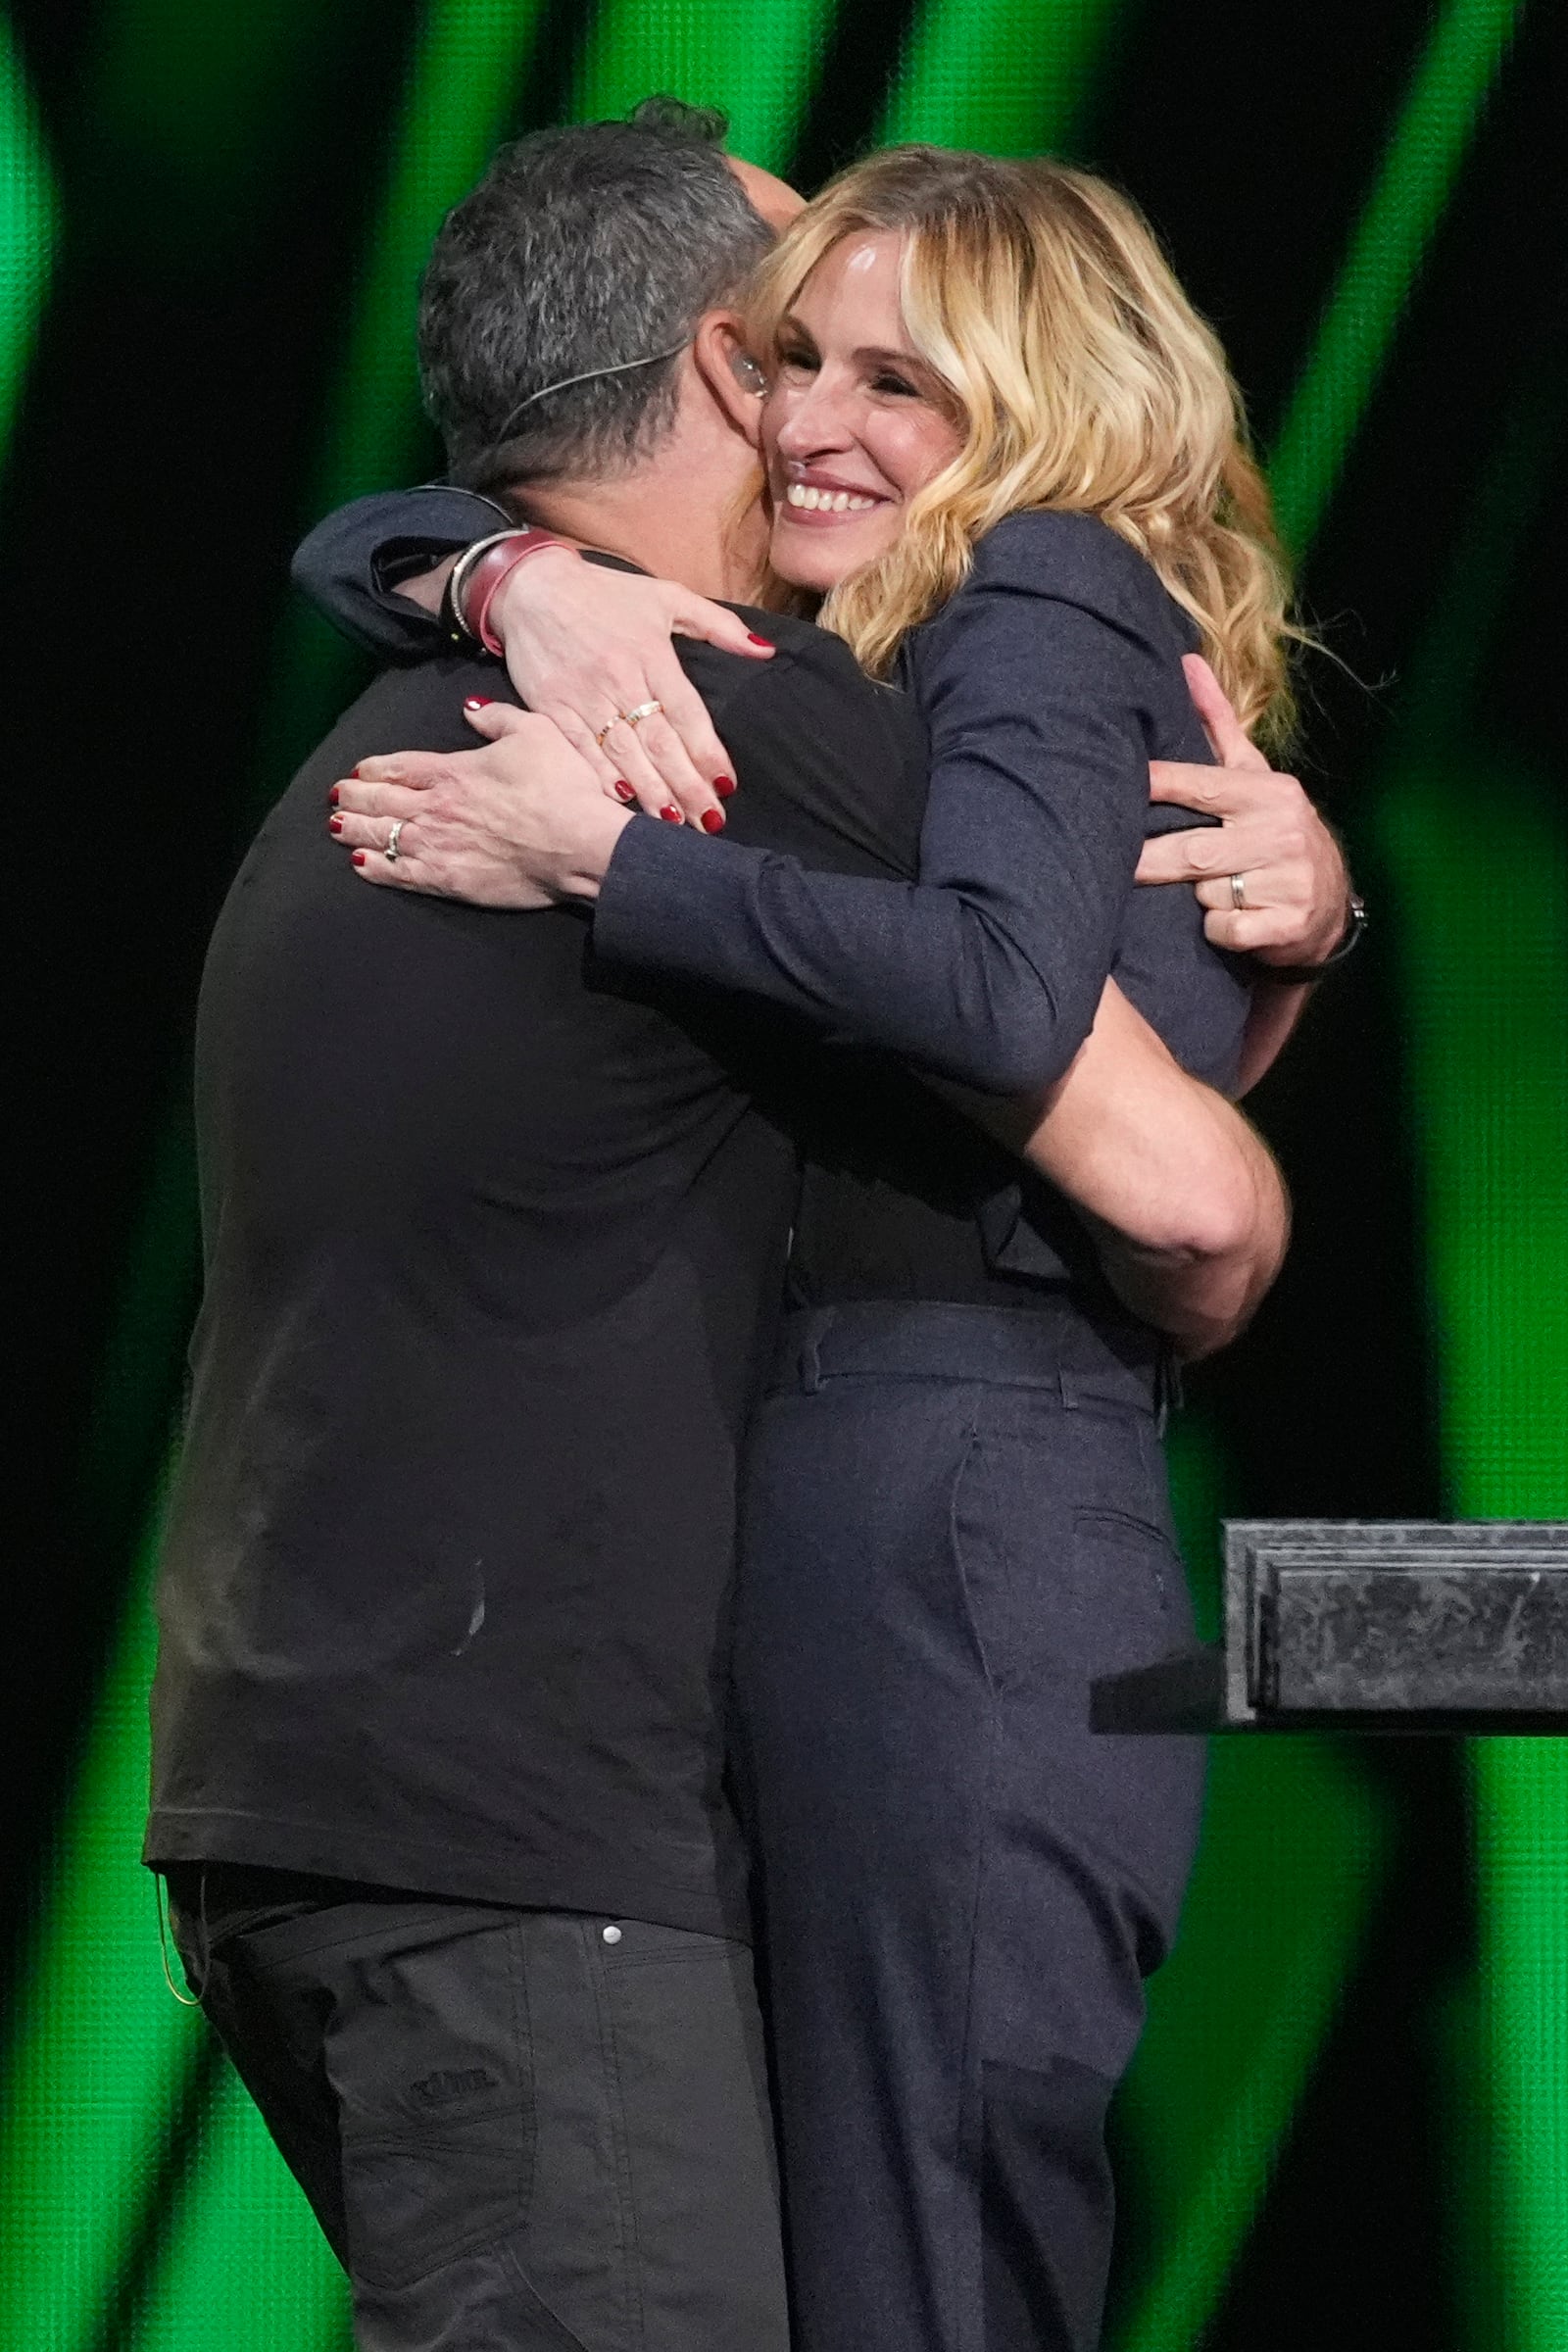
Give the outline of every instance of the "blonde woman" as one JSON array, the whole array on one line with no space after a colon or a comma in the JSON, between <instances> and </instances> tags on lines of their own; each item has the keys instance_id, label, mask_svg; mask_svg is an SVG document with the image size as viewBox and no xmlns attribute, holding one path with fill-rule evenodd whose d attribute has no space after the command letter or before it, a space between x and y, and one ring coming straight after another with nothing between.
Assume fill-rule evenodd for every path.
<instances>
[{"instance_id":1,"label":"blonde woman","mask_svg":"<svg viewBox=\"0 0 1568 2352\"><path fill-rule=\"evenodd\" d=\"M860 1141L809 1170L800 1212L781 1367L753 1431L737 1621L737 1727L760 1877L799 2342L809 2352L1094 2345L1098 2338L1112 2214L1103 2117L1143 2021L1143 1980L1170 1944L1197 1834L1202 1759L1193 1740L1095 1739L1087 1723L1090 1681L1178 1647L1191 1630L1160 1458L1167 1351L1140 1313L1135 1271L1113 1297L1068 1206L956 1123L889 1058L865 1057ZM852 169L796 221L760 273L745 331L769 384L758 423L772 512L771 564L870 667L917 699L934 757L918 885L835 876L609 807L528 738L514 777L532 811L517 877L597 897L596 942L615 958L761 995L864 1047L1007 1093L1047 1092L1124 991L1188 1069L1224 1088L1236 1081L1253 974L1210 949L1190 893L1133 891L1152 759L1204 759L1182 659L1203 651L1245 720L1267 733L1287 718L1285 583L1224 359L1124 197L1065 168L905 148ZM416 821L417 793L344 784L339 838L381 848L388 816ZM500 706L474 714L501 766L520 714Z\"/></svg>"}]
</instances>

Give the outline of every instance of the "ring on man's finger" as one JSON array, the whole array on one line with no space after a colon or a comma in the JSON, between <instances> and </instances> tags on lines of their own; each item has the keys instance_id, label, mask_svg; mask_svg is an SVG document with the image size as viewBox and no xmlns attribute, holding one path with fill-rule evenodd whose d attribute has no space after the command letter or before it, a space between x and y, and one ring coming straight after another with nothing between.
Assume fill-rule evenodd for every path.
<instances>
[{"instance_id":1,"label":"ring on man's finger","mask_svg":"<svg viewBox=\"0 0 1568 2352\"><path fill-rule=\"evenodd\" d=\"M408 819L400 818L393 821L383 854L387 862L396 862L402 854L400 848L400 836Z\"/></svg>"},{"instance_id":2,"label":"ring on man's finger","mask_svg":"<svg viewBox=\"0 0 1568 2352\"><path fill-rule=\"evenodd\" d=\"M1236 911L1247 911L1248 903L1246 892L1245 875L1241 873L1232 873L1229 878L1232 905Z\"/></svg>"}]
</instances>

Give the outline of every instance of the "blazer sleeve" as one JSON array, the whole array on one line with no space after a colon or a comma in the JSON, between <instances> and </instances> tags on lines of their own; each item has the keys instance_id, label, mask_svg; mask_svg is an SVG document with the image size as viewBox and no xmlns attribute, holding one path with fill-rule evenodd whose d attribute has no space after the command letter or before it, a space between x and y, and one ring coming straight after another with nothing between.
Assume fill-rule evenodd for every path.
<instances>
[{"instance_id":1,"label":"blazer sleeve","mask_svg":"<svg viewBox=\"0 0 1568 2352\"><path fill-rule=\"evenodd\" d=\"M910 667L931 734L932 767L917 884L810 872L796 859L656 824L630 825L618 843L596 906L595 934L607 954L757 993L808 1016L829 1030L984 1091L1021 1095L1055 1081L1085 1040L1113 958L1146 821L1152 710L1173 662L1159 582L1133 552L1088 517L1033 515L1012 520L1047 528L1000 532L980 550L973 578L917 638Z\"/></svg>"},{"instance_id":2,"label":"blazer sleeve","mask_svg":"<svg viewBox=\"0 0 1568 2352\"><path fill-rule=\"evenodd\" d=\"M434 617L395 592L399 581L430 567L479 538L509 526L515 519L484 497L438 483L364 497L335 511L315 527L297 548L290 569L294 584L344 636L381 660L402 662L424 660L441 647L441 629Z\"/></svg>"}]
</instances>

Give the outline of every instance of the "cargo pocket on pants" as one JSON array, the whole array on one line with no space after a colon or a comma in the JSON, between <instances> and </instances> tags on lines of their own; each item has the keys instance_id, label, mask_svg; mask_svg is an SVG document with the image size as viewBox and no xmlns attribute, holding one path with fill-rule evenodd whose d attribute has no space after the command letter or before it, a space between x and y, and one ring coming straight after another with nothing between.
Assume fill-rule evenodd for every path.
<instances>
[{"instance_id":1,"label":"cargo pocket on pants","mask_svg":"<svg viewBox=\"0 0 1568 2352\"><path fill-rule=\"evenodd\" d=\"M341 2000L326 2042L328 2070L341 2103L344 2187L350 2268L355 2278L373 2288L406 2289L462 2255L484 2249L523 2229L528 2215L533 2170L533 2098L519 1929L511 1922L364 1954L354 1996Z\"/></svg>"}]
</instances>

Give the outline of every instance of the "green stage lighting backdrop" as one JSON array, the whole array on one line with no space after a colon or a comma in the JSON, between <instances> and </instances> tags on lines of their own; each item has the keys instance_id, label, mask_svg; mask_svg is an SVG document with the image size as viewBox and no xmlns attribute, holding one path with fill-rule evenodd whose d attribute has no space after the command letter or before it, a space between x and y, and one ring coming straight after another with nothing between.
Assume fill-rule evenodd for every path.
<instances>
[{"instance_id":1,"label":"green stage lighting backdrop","mask_svg":"<svg viewBox=\"0 0 1568 2352\"><path fill-rule=\"evenodd\" d=\"M1200 1609L1212 1615L1223 1514L1568 1516L1568 802L1559 733L1558 561L1568 515L1564 432L1567 20L1545 0L0 0L0 482L14 608L7 897L29 981L13 1152L29 1182L20 1215L15 1688L0 1730L9 1817L0 2158L0 2344L31 2352L325 2352L349 2342L342 2283L230 2073L166 1980L152 1887L139 1869L152 1567L196 1279L187 1037L205 933L255 818L361 678L355 659L285 593L293 538L331 503L433 469L411 361L414 283L435 226L504 135L668 91L728 110L733 147L810 187L865 146L902 138L1076 158L1132 188L1234 354L1310 610L1337 656L1311 678L1302 772L1344 829L1374 910L1368 948L1330 987L1258 1105L1298 1201L1294 1262L1254 1332L1198 1382L1175 1444L1179 1516ZM1553 1740L1372 1744L1317 1738L1221 1747L1183 1944L1152 1989L1151 2029L1115 2118L1123 2214L1108 2342L1119 2352L1315 2352L1334 2338L1395 2351L1562 2352L1568 2345L1568 1749Z\"/></svg>"}]
</instances>

